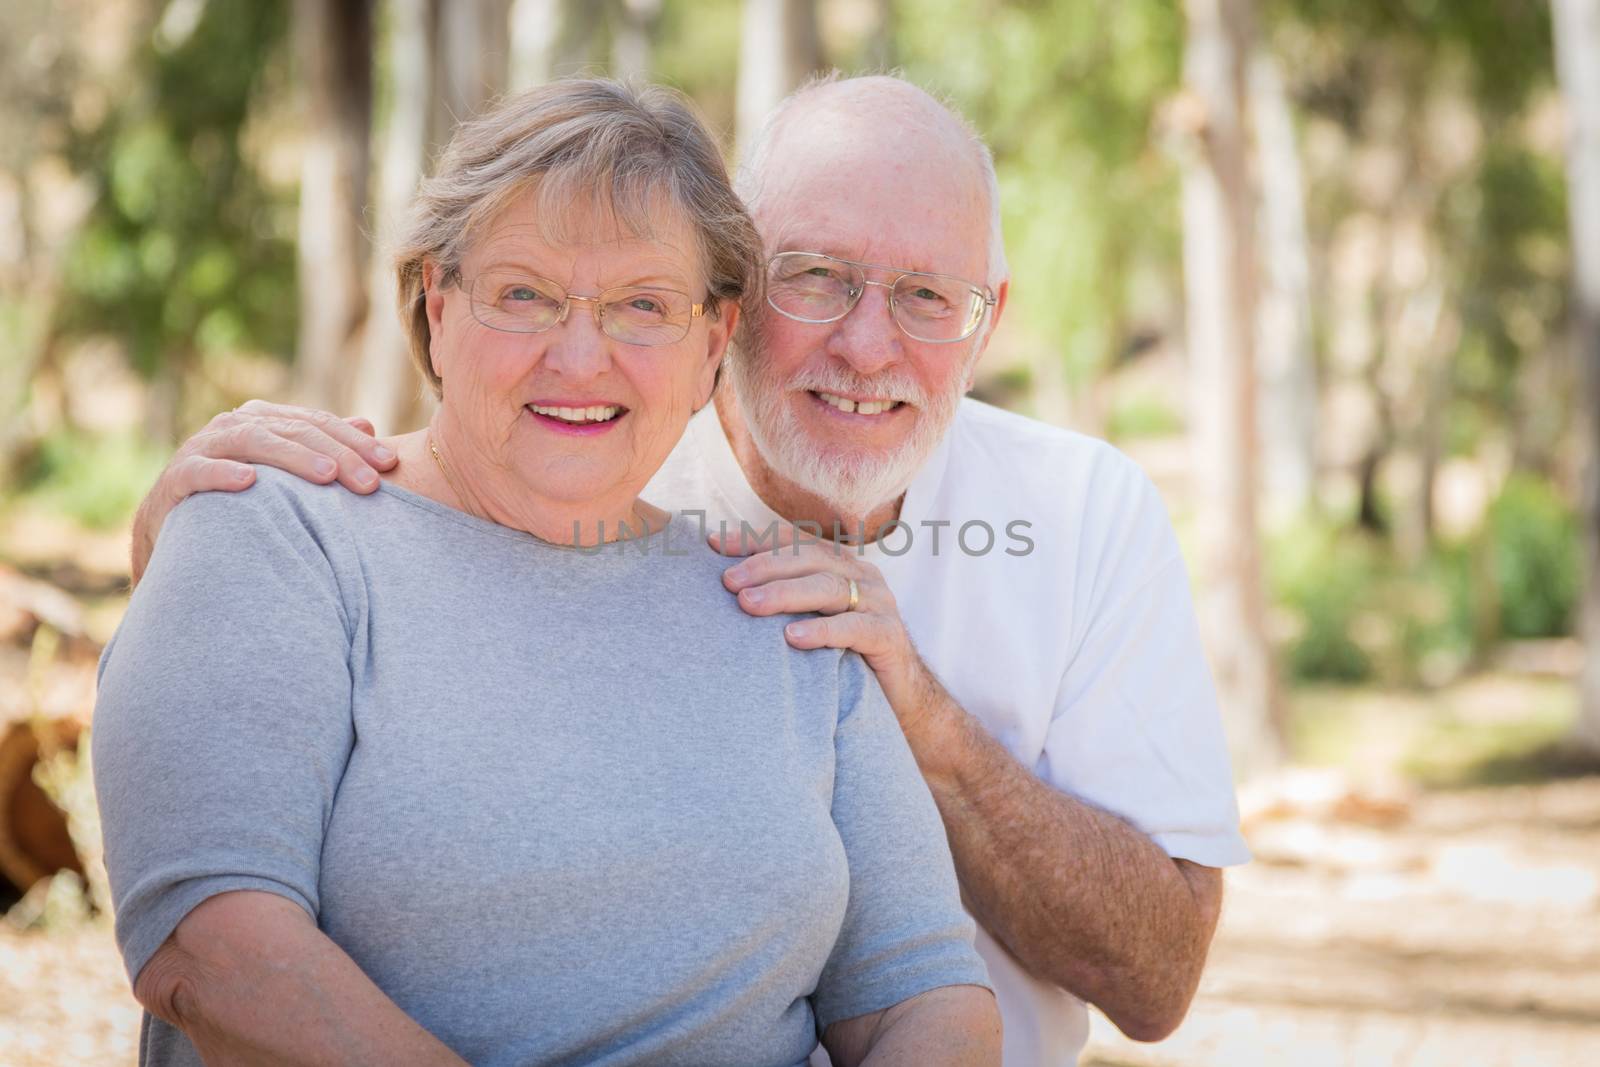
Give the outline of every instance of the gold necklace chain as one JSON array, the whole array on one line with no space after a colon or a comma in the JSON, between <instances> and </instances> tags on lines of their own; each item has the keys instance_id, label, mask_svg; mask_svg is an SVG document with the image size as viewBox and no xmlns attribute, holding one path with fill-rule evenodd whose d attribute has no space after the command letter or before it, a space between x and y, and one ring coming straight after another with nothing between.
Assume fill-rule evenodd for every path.
<instances>
[{"instance_id":1,"label":"gold necklace chain","mask_svg":"<svg viewBox=\"0 0 1600 1067\"><path fill-rule=\"evenodd\" d=\"M467 499L458 487L433 438L431 428L427 432L426 438L429 450L447 485L463 507L468 507ZM638 522L644 536L650 536L649 522L641 515L636 501L631 510L631 518ZM554 547L567 548L574 548L579 546L562 545L552 542L544 542ZM628 540L634 539L630 526Z\"/></svg>"},{"instance_id":2,"label":"gold necklace chain","mask_svg":"<svg viewBox=\"0 0 1600 1067\"><path fill-rule=\"evenodd\" d=\"M427 432L427 442L429 450L447 485L464 509L468 506L466 498L458 487L435 442L430 428Z\"/></svg>"}]
</instances>

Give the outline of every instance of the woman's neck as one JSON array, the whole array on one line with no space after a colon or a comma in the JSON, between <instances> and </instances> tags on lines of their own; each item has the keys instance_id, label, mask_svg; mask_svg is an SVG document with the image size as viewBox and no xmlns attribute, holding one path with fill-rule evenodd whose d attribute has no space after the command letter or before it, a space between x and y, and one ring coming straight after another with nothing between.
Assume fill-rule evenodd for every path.
<instances>
[{"instance_id":1,"label":"woman's neck","mask_svg":"<svg viewBox=\"0 0 1600 1067\"><path fill-rule=\"evenodd\" d=\"M485 463L481 455L469 447L463 447L447 421L437 415L427 429L389 439L401 461L387 477L393 483L475 517L527 533L552 544L581 547L642 536L664 527L671 516L626 492L584 501L552 500L533 493L510 471Z\"/></svg>"}]
</instances>

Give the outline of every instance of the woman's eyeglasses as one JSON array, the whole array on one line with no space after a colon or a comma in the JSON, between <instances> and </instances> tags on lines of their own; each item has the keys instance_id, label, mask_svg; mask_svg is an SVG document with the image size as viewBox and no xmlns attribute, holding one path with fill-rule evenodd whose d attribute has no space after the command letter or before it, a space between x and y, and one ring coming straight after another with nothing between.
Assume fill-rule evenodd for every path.
<instances>
[{"instance_id":1,"label":"woman's eyeglasses","mask_svg":"<svg viewBox=\"0 0 1600 1067\"><path fill-rule=\"evenodd\" d=\"M705 314L705 304L694 302L688 295L674 290L651 287L614 287L592 296L567 293L556 283L535 276L488 270L471 279L461 279L461 287L467 292L473 317L484 326L504 332L529 334L544 332L563 322L575 301L591 303L600 329L609 337L630 345L653 346L673 344L687 336L694 319Z\"/></svg>"}]
</instances>

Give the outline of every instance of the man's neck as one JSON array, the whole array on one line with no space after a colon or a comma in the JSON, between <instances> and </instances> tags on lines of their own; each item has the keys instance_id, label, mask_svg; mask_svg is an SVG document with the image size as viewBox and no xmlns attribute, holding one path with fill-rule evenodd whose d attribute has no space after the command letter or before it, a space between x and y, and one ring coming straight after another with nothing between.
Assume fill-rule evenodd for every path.
<instances>
[{"instance_id":1,"label":"man's neck","mask_svg":"<svg viewBox=\"0 0 1600 1067\"><path fill-rule=\"evenodd\" d=\"M898 517L903 496L874 509L867 515L845 515L821 498L790 481L771 468L752 438L730 383L724 381L713 397L720 425L737 461L752 489L766 505L788 522L814 524L822 529L824 538L835 539L836 529L842 539L871 541L877 538L878 531Z\"/></svg>"}]
</instances>

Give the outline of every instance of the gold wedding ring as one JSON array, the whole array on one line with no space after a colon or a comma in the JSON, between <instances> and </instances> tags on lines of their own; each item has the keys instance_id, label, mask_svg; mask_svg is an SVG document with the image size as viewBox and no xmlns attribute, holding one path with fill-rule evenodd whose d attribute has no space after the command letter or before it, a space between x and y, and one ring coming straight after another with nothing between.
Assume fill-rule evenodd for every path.
<instances>
[{"instance_id":1,"label":"gold wedding ring","mask_svg":"<svg viewBox=\"0 0 1600 1067\"><path fill-rule=\"evenodd\" d=\"M859 588L857 582L853 579L848 579L849 587L849 595L846 611L854 611L858 607L859 601Z\"/></svg>"}]
</instances>

